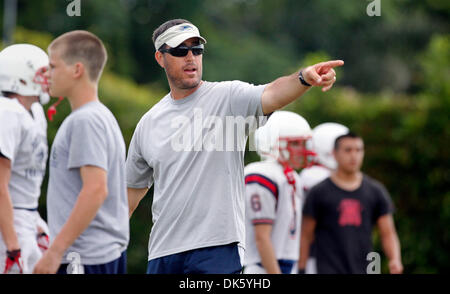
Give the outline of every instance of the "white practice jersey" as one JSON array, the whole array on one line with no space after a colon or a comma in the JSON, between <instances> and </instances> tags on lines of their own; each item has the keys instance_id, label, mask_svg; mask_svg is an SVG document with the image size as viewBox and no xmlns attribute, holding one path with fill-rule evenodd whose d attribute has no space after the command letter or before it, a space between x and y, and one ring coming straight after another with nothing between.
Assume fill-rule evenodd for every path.
<instances>
[{"instance_id":1,"label":"white practice jersey","mask_svg":"<svg viewBox=\"0 0 450 294\"><path fill-rule=\"evenodd\" d=\"M45 112L43 106L38 102L36 102L32 104L31 109L35 123L36 124L37 124L39 129L39 133L47 138L47 120L45 116Z\"/></svg>"},{"instance_id":2,"label":"white practice jersey","mask_svg":"<svg viewBox=\"0 0 450 294\"><path fill-rule=\"evenodd\" d=\"M245 168L246 212L246 248L245 265L250 265L260 263L261 259L255 243L254 230L254 226L260 224L272 224L271 240L273 245L277 260L298 260L299 255L301 219L301 211L303 203L303 189L298 174L294 171L296 186L296 191L293 198L293 186L289 184L283 171L283 167L276 161L263 161L249 164Z\"/></svg>"},{"instance_id":3,"label":"white practice jersey","mask_svg":"<svg viewBox=\"0 0 450 294\"><path fill-rule=\"evenodd\" d=\"M314 166L303 169L300 173L300 179L303 186L304 191L307 192L314 186L329 177L331 173L329 169L325 167L317 165L314 165Z\"/></svg>"},{"instance_id":4,"label":"white practice jersey","mask_svg":"<svg viewBox=\"0 0 450 294\"><path fill-rule=\"evenodd\" d=\"M40 105L32 107L33 116L15 99L0 97L0 152L6 157L11 160L11 175L9 183L9 190L12 202L14 208L18 208L33 209L37 208L41 185L45 172L48 153L48 149L46 131L46 123L42 108Z\"/></svg>"}]
</instances>

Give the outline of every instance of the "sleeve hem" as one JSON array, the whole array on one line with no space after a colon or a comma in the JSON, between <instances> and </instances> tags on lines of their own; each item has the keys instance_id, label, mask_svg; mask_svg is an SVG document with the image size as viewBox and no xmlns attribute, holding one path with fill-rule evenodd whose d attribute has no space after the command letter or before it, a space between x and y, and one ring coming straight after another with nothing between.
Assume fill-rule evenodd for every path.
<instances>
[{"instance_id":1,"label":"sleeve hem","mask_svg":"<svg viewBox=\"0 0 450 294\"><path fill-rule=\"evenodd\" d=\"M7 159L11 161L12 163L13 159L12 156L4 152L3 153L0 149L0 157L6 158Z\"/></svg>"},{"instance_id":2,"label":"sleeve hem","mask_svg":"<svg viewBox=\"0 0 450 294\"><path fill-rule=\"evenodd\" d=\"M108 170L108 168L101 164L97 163L80 163L78 164L71 164L69 167L68 165L68 169L73 169L80 168L86 166L92 166L100 168L107 172Z\"/></svg>"},{"instance_id":3,"label":"sleeve hem","mask_svg":"<svg viewBox=\"0 0 450 294\"><path fill-rule=\"evenodd\" d=\"M253 225L264 224L269 224L273 225L274 224L274 220L273 219L265 218L263 219L253 219L252 222Z\"/></svg>"},{"instance_id":4,"label":"sleeve hem","mask_svg":"<svg viewBox=\"0 0 450 294\"><path fill-rule=\"evenodd\" d=\"M127 183L126 186L127 184L127 188L142 189L146 188L150 189L152 187L148 187L150 186L144 184L144 185L133 184Z\"/></svg>"}]
</instances>

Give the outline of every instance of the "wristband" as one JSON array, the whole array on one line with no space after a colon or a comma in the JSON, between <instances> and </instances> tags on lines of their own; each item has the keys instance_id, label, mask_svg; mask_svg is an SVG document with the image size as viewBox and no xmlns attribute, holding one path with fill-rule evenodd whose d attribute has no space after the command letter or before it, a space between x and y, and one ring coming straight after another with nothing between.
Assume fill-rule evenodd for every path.
<instances>
[{"instance_id":1,"label":"wristband","mask_svg":"<svg viewBox=\"0 0 450 294\"><path fill-rule=\"evenodd\" d=\"M304 78L302 73L302 69L299 73L299 77L298 75L300 81L302 85L310 87L312 85L308 83L307 83Z\"/></svg>"},{"instance_id":2,"label":"wristband","mask_svg":"<svg viewBox=\"0 0 450 294\"><path fill-rule=\"evenodd\" d=\"M22 249L16 249L18 250L7 251L7 255L9 259L14 260L19 256L20 256L21 250Z\"/></svg>"}]
</instances>

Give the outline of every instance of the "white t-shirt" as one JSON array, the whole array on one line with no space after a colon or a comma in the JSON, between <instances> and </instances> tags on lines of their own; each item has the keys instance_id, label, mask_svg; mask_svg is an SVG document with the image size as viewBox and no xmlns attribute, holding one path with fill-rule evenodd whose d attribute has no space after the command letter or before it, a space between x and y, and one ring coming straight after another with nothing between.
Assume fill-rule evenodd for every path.
<instances>
[{"instance_id":1,"label":"white t-shirt","mask_svg":"<svg viewBox=\"0 0 450 294\"><path fill-rule=\"evenodd\" d=\"M33 105L32 111L35 118L15 99L0 97L0 152L6 157L11 160L11 175L8 187L12 201L13 207L17 208L34 209L38 207L38 200L41 192L40 188L45 174L48 151L46 132L46 128L42 119L43 112Z\"/></svg>"},{"instance_id":2,"label":"white t-shirt","mask_svg":"<svg viewBox=\"0 0 450 294\"><path fill-rule=\"evenodd\" d=\"M45 114L45 112L43 106L38 102L36 102L32 104L31 109L35 123L38 125L40 132L43 135L47 138L47 120Z\"/></svg>"},{"instance_id":3,"label":"white t-shirt","mask_svg":"<svg viewBox=\"0 0 450 294\"><path fill-rule=\"evenodd\" d=\"M246 209L246 249L245 265L250 265L262 262L256 245L255 238L254 226L260 224L272 224L271 240L277 260L298 260L299 254L301 223L301 219L303 200L303 189L298 174L294 171L296 187L293 199L293 186L289 184L283 171L283 167L276 161L268 160L266 161L251 163L245 167Z\"/></svg>"},{"instance_id":4,"label":"white t-shirt","mask_svg":"<svg viewBox=\"0 0 450 294\"><path fill-rule=\"evenodd\" d=\"M169 93L143 116L136 128L129 148L127 160L127 186L133 188L147 188L155 184L152 209L153 223L149 243L149 260L164 256L199 248L222 245L237 242L244 246L245 231L244 184L244 152L249 131L264 123L261 100L265 85L257 86L238 81L224 82L203 82L193 94L180 100L174 100ZM243 130L236 126L236 120L245 121L246 118L250 123Z\"/></svg>"}]
</instances>

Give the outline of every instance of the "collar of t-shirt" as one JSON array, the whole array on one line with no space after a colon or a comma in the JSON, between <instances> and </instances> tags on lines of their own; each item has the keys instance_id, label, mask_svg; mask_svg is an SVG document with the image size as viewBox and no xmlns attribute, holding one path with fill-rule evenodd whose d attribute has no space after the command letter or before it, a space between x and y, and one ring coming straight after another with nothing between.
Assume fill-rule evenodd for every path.
<instances>
[{"instance_id":1,"label":"collar of t-shirt","mask_svg":"<svg viewBox=\"0 0 450 294\"><path fill-rule=\"evenodd\" d=\"M186 103L194 100L202 94L204 90L207 83L208 82L202 81L201 85L191 94L183 98L179 99L173 99L172 94L172 92L169 92L168 96L169 100L172 104L178 105Z\"/></svg>"}]
</instances>

